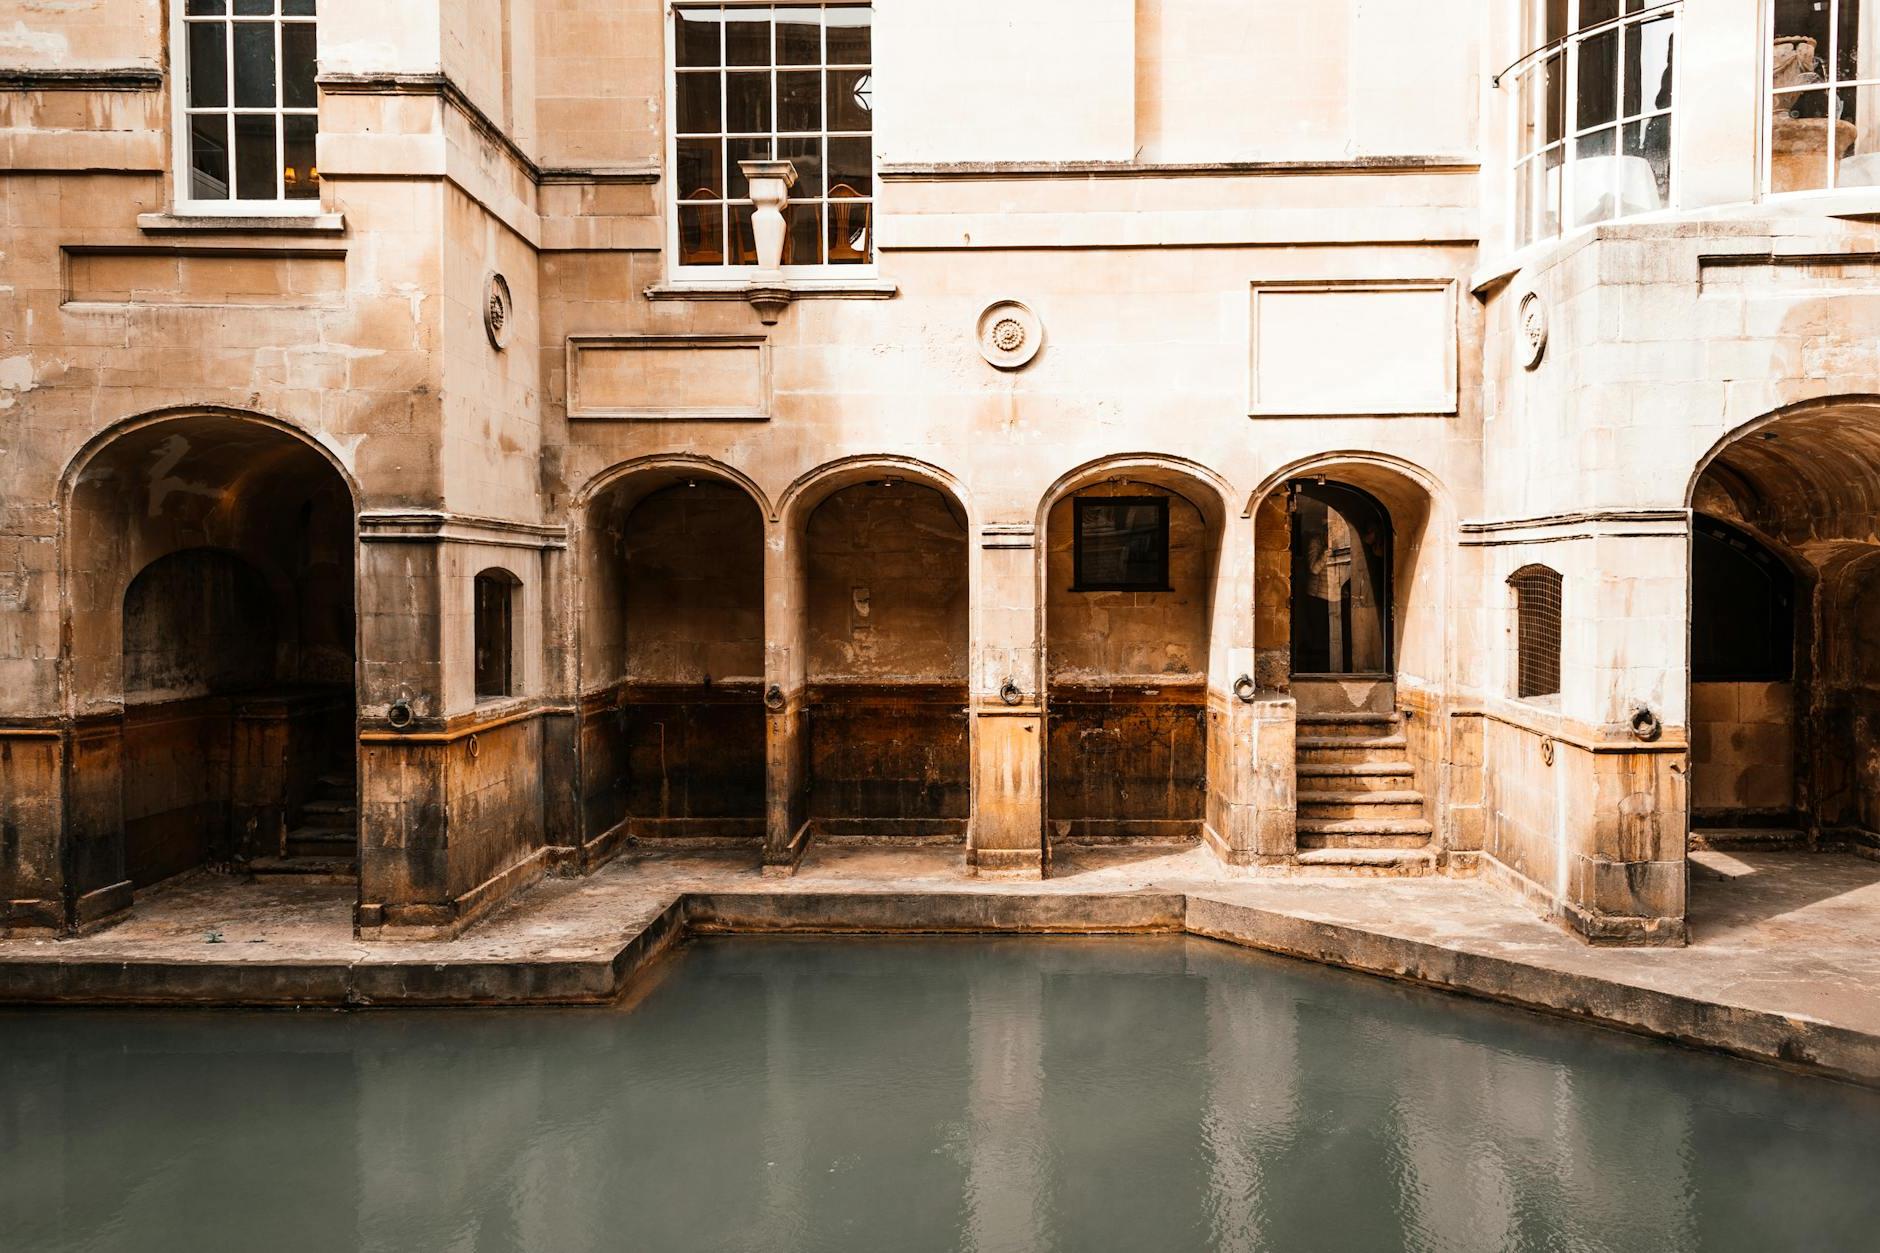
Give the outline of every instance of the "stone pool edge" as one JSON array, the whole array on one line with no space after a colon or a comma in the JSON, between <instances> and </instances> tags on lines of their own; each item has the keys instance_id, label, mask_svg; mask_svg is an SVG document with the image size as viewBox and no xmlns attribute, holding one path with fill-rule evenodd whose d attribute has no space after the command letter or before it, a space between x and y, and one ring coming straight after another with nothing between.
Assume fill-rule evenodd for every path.
<instances>
[{"instance_id":1,"label":"stone pool edge","mask_svg":"<svg viewBox=\"0 0 1880 1253\"><path fill-rule=\"evenodd\" d=\"M1186 934L1610 1027L1880 1089L1880 1036L1822 1021L1758 1010L1329 920L1187 893L1150 890L1086 895L952 892L733 892L697 890L677 893L632 935L577 956L421 958L367 956L321 960L118 960L94 957L22 956L0 961L0 1004L21 1005L305 1008L590 1005L612 1002L673 946L692 934L1021 935Z\"/></svg>"}]
</instances>

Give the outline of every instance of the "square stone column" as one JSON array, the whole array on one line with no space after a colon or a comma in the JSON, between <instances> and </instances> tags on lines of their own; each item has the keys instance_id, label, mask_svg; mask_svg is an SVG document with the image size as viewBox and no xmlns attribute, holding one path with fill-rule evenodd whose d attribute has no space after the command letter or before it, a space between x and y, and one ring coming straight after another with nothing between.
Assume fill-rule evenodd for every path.
<instances>
[{"instance_id":1,"label":"square stone column","mask_svg":"<svg viewBox=\"0 0 1880 1253\"><path fill-rule=\"evenodd\" d=\"M972 608L974 651L971 692L973 795L968 861L975 874L1041 878L1045 870L1043 765L1045 746L1045 719L1037 595L1038 574L1035 524L1028 520L986 523L979 534Z\"/></svg>"},{"instance_id":2,"label":"square stone column","mask_svg":"<svg viewBox=\"0 0 1880 1253\"><path fill-rule=\"evenodd\" d=\"M767 876L792 875L807 848L809 838L805 706L806 688L804 574L799 535L791 535L787 521L771 520L766 523L764 598L766 746L766 818L762 865Z\"/></svg>"}]
</instances>

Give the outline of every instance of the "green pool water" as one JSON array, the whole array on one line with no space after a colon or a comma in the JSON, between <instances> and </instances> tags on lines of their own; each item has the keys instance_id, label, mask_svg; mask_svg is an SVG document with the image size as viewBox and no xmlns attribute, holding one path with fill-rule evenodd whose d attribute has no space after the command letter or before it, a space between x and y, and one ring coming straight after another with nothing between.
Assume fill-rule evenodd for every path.
<instances>
[{"instance_id":1,"label":"green pool water","mask_svg":"<svg viewBox=\"0 0 1880 1253\"><path fill-rule=\"evenodd\" d=\"M685 948L637 1003L610 1009L327 1013L9 1011L0 1014L0 1250L398 1250L1283 1250L1880 1250L1880 1096L1857 1089L1194 940L1161 939L712 940Z\"/></svg>"}]
</instances>

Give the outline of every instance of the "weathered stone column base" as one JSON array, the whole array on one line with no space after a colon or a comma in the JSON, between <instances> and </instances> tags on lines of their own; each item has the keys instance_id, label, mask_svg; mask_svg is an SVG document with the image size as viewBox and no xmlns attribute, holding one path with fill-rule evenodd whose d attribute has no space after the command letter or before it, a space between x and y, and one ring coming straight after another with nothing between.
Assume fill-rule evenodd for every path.
<instances>
[{"instance_id":1,"label":"weathered stone column base","mask_svg":"<svg viewBox=\"0 0 1880 1253\"><path fill-rule=\"evenodd\" d=\"M453 940L507 898L544 878L553 860L552 849L542 848L455 899L441 903L400 903L360 902L355 908L354 935L363 941Z\"/></svg>"},{"instance_id":2,"label":"weathered stone column base","mask_svg":"<svg viewBox=\"0 0 1880 1253\"><path fill-rule=\"evenodd\" d=\"M805 821L797 830L788 845L774 853L770 847L766 847L762 872L763 877L776 879L794 876L811 842L811 825Z\"/></svg>"},{"instance_id":3,"label":"weathered stone column base","mask_svg":"<svg viewBox=\"0 0 1880 1253\"><path fill-rule=\"evenodd\" d=\"M976 877L988 879L1017 880L1042 880L1045 876L1044 858L1040 849L968 849L967 860L969 871Z\"/></svg>"}]
</instances>

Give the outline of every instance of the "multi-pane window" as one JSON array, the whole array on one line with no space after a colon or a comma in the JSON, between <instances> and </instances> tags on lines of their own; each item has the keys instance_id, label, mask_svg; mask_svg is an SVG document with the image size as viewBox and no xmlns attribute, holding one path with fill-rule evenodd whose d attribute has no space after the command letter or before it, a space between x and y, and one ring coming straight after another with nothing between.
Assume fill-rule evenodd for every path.
<instances>
[{"instance_id":1,"label":"multi-pane window","mask_svg":"<svg viewBox=\"0 0 1880 1253\"><path fill-rule=\"evenodd\" d=\"M789 194L784 266L862 265L870 261L873 182L871 13L864 5L683 5L674 9L674 154L677 255L682 266L749 266L757 264L749 187L738 163L754 159L788 159L798 177Z\"/></svg>"},{"instance_id":2,"label":"multi-pane window","mask_svg":"<svg viewBox=\"0 0 1880 1253\"><path fill-rule=\"evenodd\" d=\"M319 185L315 154L317 128L316 59L316 0L185 0L182 19L183 64L181 143L185 164L182 199L198 202L253 202L318 201Z\"/></svg>"},{"instance_id":3,"label":"multi-pane window","mask_svg":"<svg viewBox=\"0 0 1880 1253\"><path fill-rule=\"evenodd\" d=\"M1524 0L1528 54L1498 81L1511 95L1515 129L1513 195L1516 245L1525 245L1582 226L1664 208L1671 203L1676 4L1648 0Z\"/></svg>"},{"instance_id":4,"label":"multi-pane window","mask_svg":"<svg viewBox=\"0 0 1880 1253\"><path fill-rule=\"evenodd\" d=\"M1767 147L1770 192L1880 186L1880 0L1778 0L1772 5L1771 104Z\"/></svg>"},{"instance_id":5,"label":"multi-pane window","mask_svg":"<svg viewBox=\"0 0 1880 1253\"><path fill-rule=\"evenodd\" d=\"M1561 691L1562 576L1556 571L1542 565L1531 565L1518 570L1508 581L1514 593L1516 624L1516 695L1523 699L1557 694Z\"/></svg>"},{"instance_id":6,"label":"multi-pane window","mask_svg":"<svg viewBox=\"0 0 1880 1253\"><path fill-rule=\"evenodd\" d=\"M1073 592L1118 591L1169 592L1169 502L1167 497L1078 497L1074 502Z\"/></svg>"},{"instance_id":7,"label":"multi-pane window","mask_svg":"<svg viewBox=\"0 0 1880 1253\"><path fill-rule=\"evenodd\" d=\"M507 570L492 568L477 575L474 580L474 615L473 622L475 695L480 700L504 697L513 694L513 624L515 595L520 586L519 580Z\"/></svg>"}]
</instances>

